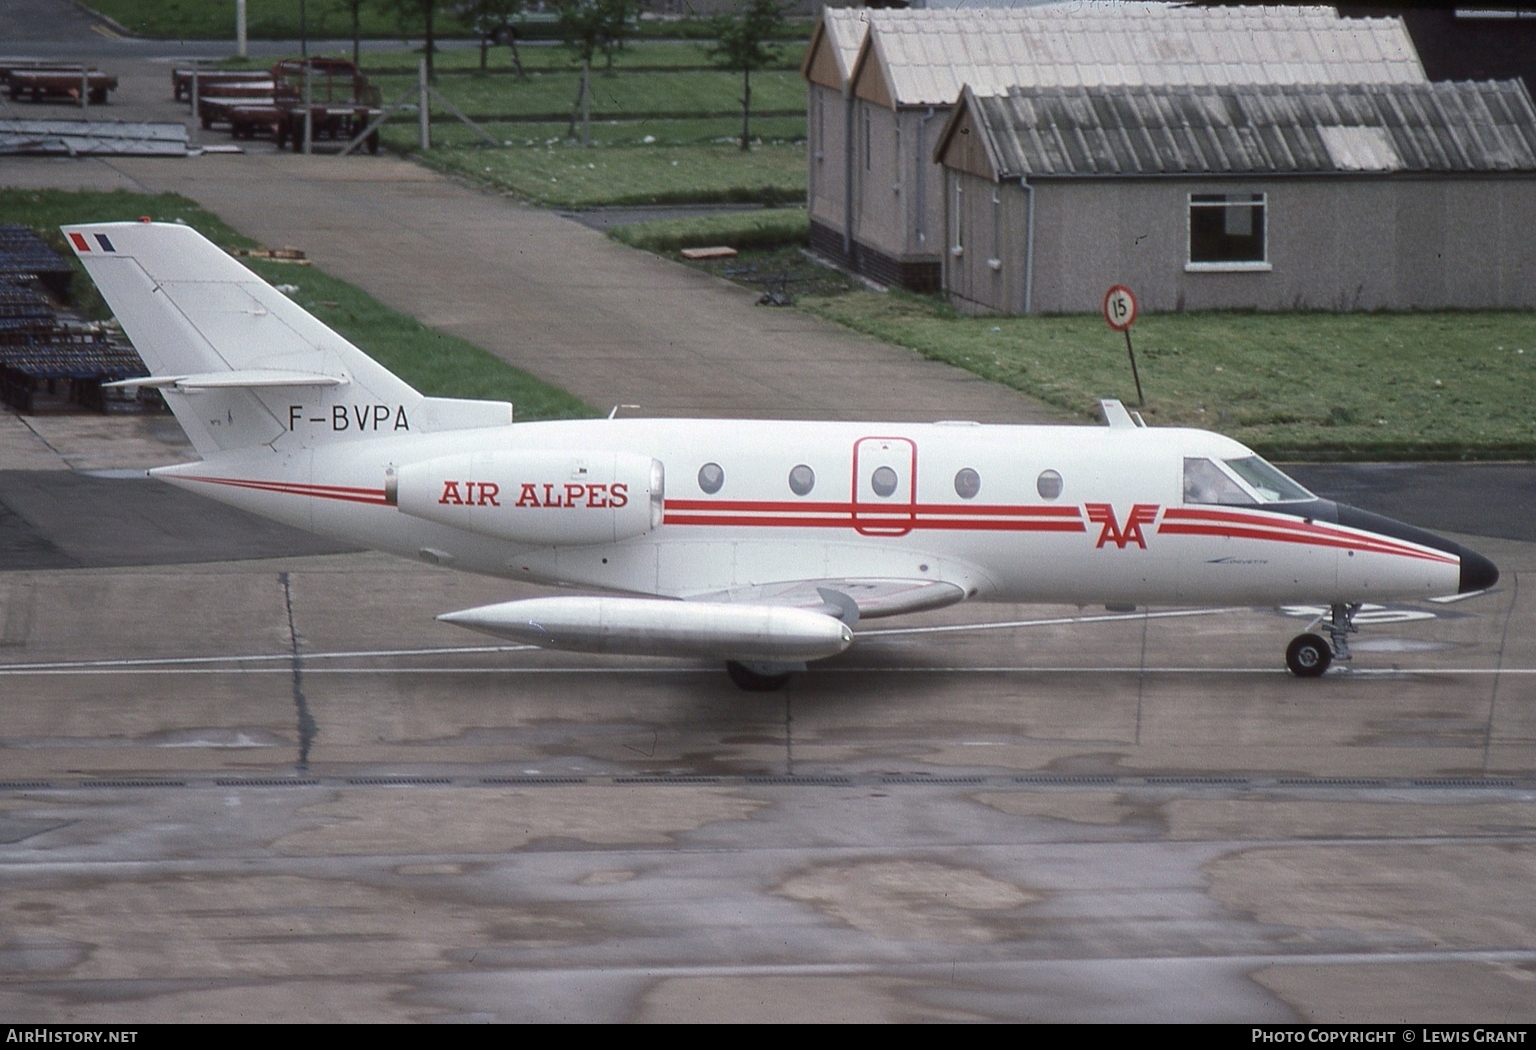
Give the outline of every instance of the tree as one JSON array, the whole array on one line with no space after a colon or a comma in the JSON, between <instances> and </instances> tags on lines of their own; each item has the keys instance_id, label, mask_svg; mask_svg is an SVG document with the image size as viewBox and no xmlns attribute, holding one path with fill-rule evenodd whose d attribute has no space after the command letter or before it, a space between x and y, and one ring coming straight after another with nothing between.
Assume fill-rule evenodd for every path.
<instances>
[{"instance_id":1,"label":"tree","mask_svg":"<svg viewBox=\"0 0 1536 1050\"><path fill-rule=\"evenodd\" d=\"M600 52L606 55L611 69L614 55L622 49L633 28L632 22L636 14L636 0L559 0L559 24L564 44L581 64L580 86L568 129L568 137L573 137L577 110L582 113L582 145L590 145L590 70L593 57Z\"/></svg>"},{"instance_id":2,"label":"tree","mask_svg":"<svg viewBox=\"0 0 1536 1050\"><path fill-rule=\"evenodd\" d=\"M446 0L386 0L395 9L403 32L419 25L423 29L425 55L429 80L435 78L434 63L435 47L435 19Z\"/></svg>"},{"instance_id":3,"label":"tree","mask_svg":"<svg viewBox=\"0 0 1536 1050\"><path fill-rule=\"evenodd\" d=\"M712 21L712 30L717 42L708 51L709 57L724 68L741 71L743 76L743 120L740 144L741 151L748 151L750 140L749 126L751 99L750 75L752 71L763 68L778 59L782 47L773 41L774 34L784 23L784 9L779 0L742 0L735 13L718 15Z\"/></svg>"},{"instance_id":4,"label":"tree","mask_svg":"<svg viewBox=\"0 0 1536 1050\"><path fill-rule=\"evenodd\" d=\"M333 0L333 6L345 13L349 16L351 25L353 46L353 64L360 67L361 9L372 0Z\"/></svg>"},{"instance_id":5,"label":"tree","mask_svg":"<svg viewBox=\"0 0 1536 1050\"><path fill-rule=\"evenodd\" d=\"M493 44L506 43L512 52L514 66L519 77L524 76L517 47L518 30L514 23L525 7L525 0L460 0L452 7L456 17L480 38L480 71L485 72L488 67L488 51Z\"/></svg>"}]
</instances>

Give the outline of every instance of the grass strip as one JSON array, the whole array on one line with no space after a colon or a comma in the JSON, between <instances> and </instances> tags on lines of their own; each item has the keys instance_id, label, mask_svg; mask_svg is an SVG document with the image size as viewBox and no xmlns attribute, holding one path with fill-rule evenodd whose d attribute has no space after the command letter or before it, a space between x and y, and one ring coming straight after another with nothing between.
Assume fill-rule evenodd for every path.
<instances>
[{"instance_id":1,"label":"grass strip","mask_svg":"<svg viewBox=\"0 0 1536 1050\"><path fill-rule=\"evenodd\" d=\"M177 40L235 40L235 4L210 0L88 0L88 5L138 35ZM247 29L250 39L275 40L299 40L301 32L301 0L256 0L248 4ZM389 3L365 3L360 9L361 28L364 39L421 39L420 23L402 22ZM639 40L712 40L713 25L708 18L667 19L642 17L633 27ZM351 38L351 14L341 5L307 0L304 26L311 41ZM555 15L532 13L521 22L520 32L524 40L559 40L560 34ZM441 13L435 23L435 34L439 40L471 38L470 30L448 12ZM786 22L775 35L786 42L807 40L812 30L812 19L798 18Z\"/></svg>"},{"instance_id":2,"label":"grass strip","mask_svg":"<svg viewBox=\"0 0 1536 1050\"><path fill-rule=\"evenodd\" d=\"M1365 314L1224 312L1144 315L1131 330L1151 424L1193 426L1224 433L1273 458L1311 460L1507 459L1536 457L1536 419L1528 395L1536 384L1536 315L1531 312L1369 313ZM854 292L844 296L802 300L801 306L822 317L1007 385L1085 417L1095 416L1100 397L1118 397L1134 408L1136 400L1124 339L1097 316L964 317L936 299L897 293Z\"/></svg>"},{"instance_id":3,"label":"grass strip","mask_svg":"<svg viewBox=\"0 0 1536 1050\"><path fill-rule=\"evenodd\" d=\"M590 130L594 147L708 145L733 146L739 144L740 115L715 118L660 118L594 122ZM564 117L554 121L479 122L481 126L498 141L512 147L549 147L567 144L568 120ZM753 116L751 128L755 142L774 145L804 144L806 120L802 112L792 116L774 117ZM434 116L431 134L434 146L481 146L484 140L474 131L451 117L441 118ZM385 144L404 153L417 148L417 128L403 124L386 126L382 134Z\"/></svg>"},{"instance_id":4,"label":"grass strip","mask_svg":"<svg viewBox=\"0 0 1536 1050\"><path fill-rule=\"evenodd\" d=\"M608 120L663 115L674 117L725 115L740 112L741 75L716 69L683 71L594 74L591 78L591 118ZM580 79L578 70L566 69L530 73L529 77L441 77L435 88L470 118L499 119L550 119L569 115L577 97ZM805 113L807 88L797 72L779 70L759 73L752 80L754 110L766 113ZM386 101L400 97L416 83L415 72L408 75L383 75L372 78Z\"/></svg>"},{"instance_id":5,"label":"grass strip","mask_svg":"<svg viewBox=\"0 0 1536 1050\"><path fill-rule=\"evenodd\" d=\"M709 43L687 41L635 41L614 56L613 70L623 72L699 71L717 69L708 54ZM577 66L571 51L559 46L551 46L542 42L519 45L519 56L525 72L568 71ZM362 70L371 76L390 74L415 75L419 53L415 51L376 51L362 53ZM434 61L434 71L440 75L477 75L481 73L479 47L456 47L440 51ZM500 46L489 49L485 73L492 76L516 75L510 47ZM765 69L799 71L805 49L804 43L796 42L781 46L778 58ZM595 75L604 76L609 71L599 62ZM335 56L350 58L350 50Z\"/></svg>"},{"instance_id":6,"label":"grass strip","mask_svg":"<svg viewBox=\"0 0 1536 1050\"><path fill-rule=\"evenodd\" d=\"M518 420L591 417L598 413L565 391L538 379L462 339L427 328L414 318L388 308L364 292L313 267L245 259L241 262L272 284L297 286L290 294L302 306L425 395L513 401ZM134 220L146 215L158 221L183 221L219 244L232 247L257 247L256 243L186 197L173 194L150 195L125 192L73 192L54 190L0 190L0 223L20 223L38 230L78 271L73 284L77 307L91 317L103 319L111 314L58 231L62 224Z\"/></svg>"},{"instance_id":7,"label":"grass strip","mask_svg":"<svg viewBox=\"0 0 1536 1050\"><path fill-rule=\"evenodd\" d=\"M784 208L690 217L613 227L608 232L609 236L637 248L655 252L674 252L686 248L713 246L727 246L739 249L766 249L805 244L809 234L808 214L802 209Z\"/></svg>"},{"instance_id":8,"label":"grass strip","mask_svg":"<svg viewBox=\"0 0 1536 1050\"><path fill-rule=\"evenodd\" d=\"M728 146L698 146L586 149L577 146L551 145L544 148L508 148L444 147L416 156L421 162L436 169L544 205L573 208L680 203L797 203L805 200L806 172L804 146L763 145L745 153Z\"/></svg>"}]
</instances>

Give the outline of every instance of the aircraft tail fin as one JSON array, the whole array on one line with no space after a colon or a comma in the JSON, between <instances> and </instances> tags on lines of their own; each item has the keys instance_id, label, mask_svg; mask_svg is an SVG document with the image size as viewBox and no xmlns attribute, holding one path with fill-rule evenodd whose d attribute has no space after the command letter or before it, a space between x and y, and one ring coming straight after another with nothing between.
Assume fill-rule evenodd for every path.
<instances>
[{"instance_id":1,"label":"aircraft tail fin","mask_svg":"<svg viewBox=\"0 0 1536 1050\"><path fill-rule=\"evenodd\" d=\"M152 374L144 385L158 386L200 455L272 443L285 438L301 446L416 430L440 430L511 423L511 406L504 402L473 402L426 398L192 228L180 224L124 222L65 226L63 232Z\"/></svg>"}]
</instances>

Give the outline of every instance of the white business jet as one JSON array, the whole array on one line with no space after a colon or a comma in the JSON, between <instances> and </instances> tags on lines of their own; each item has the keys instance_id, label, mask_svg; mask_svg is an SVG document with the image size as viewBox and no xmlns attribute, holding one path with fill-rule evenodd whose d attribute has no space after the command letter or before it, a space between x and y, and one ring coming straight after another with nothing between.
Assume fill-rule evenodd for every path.
<instances>
[{"instance_id":1,"label":"white business jet","mask_svg":"<svg viewBox=\"0 0 1536 1050\"><path fill-rule=\"evenodd\" d=\"M631 419L515 423L510 403L424 397L191 228L172 224L114 223L65 227L69 241L152 373L129 384L159 387L202 460L150 471L157 478L272 519L346 541L469 571L607 593L534 598L446 613L442 620L536 646L588 652L720 658L743 689L777 689L792 671L849 648L859 620L939 608L960 602L1317 604L1330 611L1289 645L1286 664L1299 676L1317 676L1345 658L1360 603L1466 594L1491 588L1499 572L1487 558L1428 532L1315 496L1244 446L1217 433L1147 426L1113 400L1104 402L1106 427Z\"/></svg>"}]
</instances>

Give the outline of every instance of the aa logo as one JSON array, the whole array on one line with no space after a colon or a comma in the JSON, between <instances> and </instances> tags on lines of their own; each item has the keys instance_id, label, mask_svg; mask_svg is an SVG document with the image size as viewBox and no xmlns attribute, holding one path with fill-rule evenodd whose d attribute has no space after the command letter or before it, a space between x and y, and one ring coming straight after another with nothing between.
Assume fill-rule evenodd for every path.
<instances>
[{"instance_id":1,"label":"aa logo","mask_svg":"<svg viewBox=\"0 0 1536 1050\"><path fill-rule=\"evenodd\" d=\"M1084 504L1090 521L1101 524L1102 528L1095 547L1102 548L1108 542L1112 542L1121 550L1132 542L1144 550L1147 546L1141 526L1155 522L1159 506L1155 504L1134 504L1123 528L1118 523L1114 509L1111 504Z\"/></svg>"}]
</instances>

